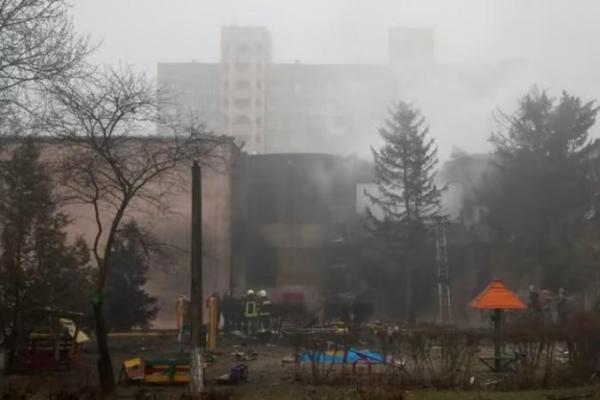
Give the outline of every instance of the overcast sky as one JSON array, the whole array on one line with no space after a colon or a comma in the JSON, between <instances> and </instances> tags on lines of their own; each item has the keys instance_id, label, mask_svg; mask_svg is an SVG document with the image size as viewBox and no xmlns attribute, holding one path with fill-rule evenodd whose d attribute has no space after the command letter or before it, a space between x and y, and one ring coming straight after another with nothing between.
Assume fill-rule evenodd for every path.
<instances>
[{"instance_id":1,"label":"overcast sky","mask_svg":"<svg viewBox=\"0 0 600 400\"><path fill-rule=\"evenodd\" d=\"M531 65L532 83L548 88L557 95L563 87L587 99L600 97L600 1L589 0L357 0L212 0L72 0L74 20L79 32L90 35L103 43L95 57L96 61L112 63L124 62L155 75L157 61L219 61L219 28L223 25L259 25L267 27L272 34L274 62L347 63L381 64L387 61L387 29L397 25L434 27L436 32L436 57L439 62L486 65L506 60L525 60ZM458 134L452 140L459 145L473 151L485 149L485 139L470 141L468 136ZM527 90L528 86L514 89L514 99ZM491 129L490 111L477 117L488 120ZM505 106L506 98L499 99L498 103Z\"/></svg>"}]
</instances>

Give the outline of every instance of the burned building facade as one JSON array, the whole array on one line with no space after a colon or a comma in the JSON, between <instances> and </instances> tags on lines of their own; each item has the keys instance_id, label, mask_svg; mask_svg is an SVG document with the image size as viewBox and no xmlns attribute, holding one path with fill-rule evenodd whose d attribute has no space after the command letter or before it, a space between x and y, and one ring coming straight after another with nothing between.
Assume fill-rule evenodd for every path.
<instances>
[{"instance_id":1,"label":"burned building facade","mask_svg":"<svg viewBox=\"0 0 600 400\"><path fill-rule=\"evenodd\" d=\"M348 248L352 247L362 228L361 216L356 212L357 185L372 179L370 165L354 157L343 157L325 154L278 154L241 156L236 165L236 170L234 174L232 244L236 251L232 253L232 287L237 290L266 288L279 300L304 302L312 305L319 296L329 290L346 291L353 284L347 281L352 262ZM338 277L334 286L326 276L332 273Z\"/></svg>"}]
</instances>

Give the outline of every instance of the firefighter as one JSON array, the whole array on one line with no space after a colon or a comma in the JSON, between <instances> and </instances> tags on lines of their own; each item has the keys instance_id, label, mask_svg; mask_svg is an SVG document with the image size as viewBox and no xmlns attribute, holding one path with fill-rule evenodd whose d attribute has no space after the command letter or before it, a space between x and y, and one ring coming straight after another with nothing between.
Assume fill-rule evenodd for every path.
<instances>
[{"instance_id":1,"label":"firefighter","mask_svg":"<svg viewBox=\"0 0 600 400\"><path fill-rule=\"evenodd\" d=\"M570 302L571 300L567 292L564 288L560 288L559 291L556 306L558 322L562 324L566 322L570 311Z\"/></svg>"},{"instance_id":2,"label":"firefighter","mask_svg":"<svg viewBox=\"0 0 600 400\"><path fill-rule=\"evenodd\" d=\"M223 297L221 303L221 312L224 322L223 328L225 332L230 332L234 330L234 315L235 311L233 308L235 307L233 295L232 297L229 292L226 292Z\"/></svg>"},{"instance_id":3,"label":"firefighter","mask_svg":"<svg viewBox=\"0 0 600 400\"><path fill-rule=\"evenodd\" d=\"M543 314L542 305L539 292L535 289L534 285L529 285L529 291L528 308L534 321L538 321L539 322L543 321Z\"/></svg>"},{"instance_id":4,"label":"firefighter","mask_svg":"<svg viewBox=\"0 0 600 400\"><path fill-rule=\"evenodd\" d=\"M244 322L245 320L244 329L245 333L253 335L256 333L259 314L258 313L258 306L256 296L254 290L249 289L246 296L244 304Z\"/></svg>"},{"instance_id":5,"label":"firefighter","mask_svg":"<svg viewBox=\"0 0 600 400\"><path fill-rule=\"evenodd\" d=\"M237 295L235 293L232 297L232 315L233 329L239 331L243 331L244 319L244 310L245 302L243 296Z\"/></svg>"},{"instance_id":6,"label":"firefighter","mask_svg":"<svg viewBox=\"0 0 600 400\"><path fill-rule=\"evenodd\" d=\"M265 332L270 330L271 328L272 308L272 304L270 299L267 294L266 290L259 290L259 306L258 310L259 314L261 332Z\"/></svg>"},{"instance_id":7,"label":"firefighter","mask_svg":"<svg viewBox=\"0 0 600 400\"><path fill-rule=\"evenodd\" d=\"M553 323L553 313L552 308L553 308L554 297L551 291L546 289L542 289L540 297L540 301L542 309L542 318L545 325Z\"/></svg>"}]
</instances>

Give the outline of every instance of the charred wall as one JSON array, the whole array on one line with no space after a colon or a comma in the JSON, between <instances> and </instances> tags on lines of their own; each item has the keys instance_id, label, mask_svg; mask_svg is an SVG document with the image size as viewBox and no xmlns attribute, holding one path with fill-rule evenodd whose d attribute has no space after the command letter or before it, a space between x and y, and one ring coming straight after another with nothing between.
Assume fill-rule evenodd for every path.
<instances>
[{"instance_id":1,"label":"charred wall","mask_svg":"<svg viewBox=\"0 0 600 400\"><path fill-rule=\"evenodd\" d=\"M343 272L350 262L348 247L352 246L356 231L360 228L356 211L356 185L369 178L369 165L353 157L342 157L325 154L284 154L252 155L240 157L234 174L233 209L233 286L240 290L248 288L302 288L309 297L324 291L324 273L334 267ZM340 281L345 277L346 273L340 272Z\"/></svg>"}]
</instances>

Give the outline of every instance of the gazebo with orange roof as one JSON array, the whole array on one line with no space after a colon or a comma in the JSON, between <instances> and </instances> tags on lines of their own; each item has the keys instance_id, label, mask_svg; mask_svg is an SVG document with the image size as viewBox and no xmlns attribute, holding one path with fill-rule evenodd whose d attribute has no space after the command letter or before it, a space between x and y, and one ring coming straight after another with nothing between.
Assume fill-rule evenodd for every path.
<instances>
[{"instance_id":1,"label":"gazebo with orange roof","mask_svg":"<svg viewBox=\"0 0 600 400\"><path fill-rule=\"evenodd\" d=\"M501 334L502 316L504 310L521 310L527 307L520 298L514 292L507 288L503 281L499 279L494 279L471 303L472 308L483 310L493 310L492 320L494 325L494 343L495 347L494 362L494 370L498 372L502 370L502 345Z\"/></svg>"}]
</instances>

